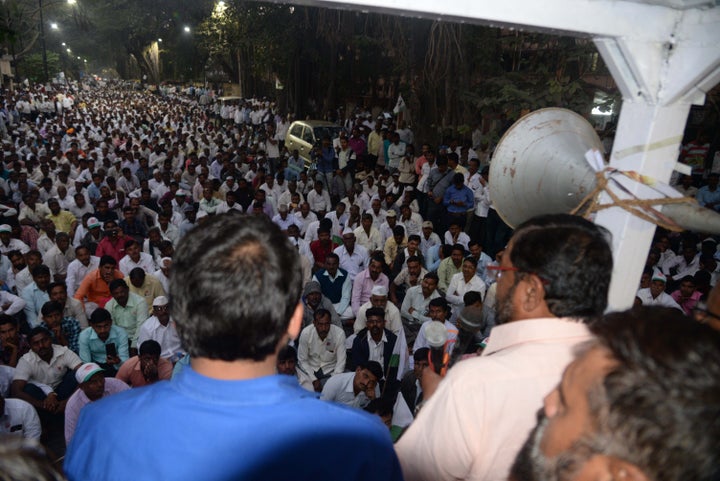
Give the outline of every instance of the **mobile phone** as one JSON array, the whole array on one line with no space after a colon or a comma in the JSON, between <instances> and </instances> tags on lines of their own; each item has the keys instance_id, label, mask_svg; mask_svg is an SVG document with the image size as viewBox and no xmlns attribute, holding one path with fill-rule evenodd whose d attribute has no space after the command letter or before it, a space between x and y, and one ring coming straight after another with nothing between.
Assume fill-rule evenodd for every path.
<instances>
[{"instance_id":1,"label":"mobile phone","mask_svg":"<svg viewBox=\"0 0 720 481\"><path fill-rule=\"evenodd\" d=\"M117 349L115 343L109 343L107 344L106 345L106 356L110 356L117 357Z\"/></svg>"}]
</instances>

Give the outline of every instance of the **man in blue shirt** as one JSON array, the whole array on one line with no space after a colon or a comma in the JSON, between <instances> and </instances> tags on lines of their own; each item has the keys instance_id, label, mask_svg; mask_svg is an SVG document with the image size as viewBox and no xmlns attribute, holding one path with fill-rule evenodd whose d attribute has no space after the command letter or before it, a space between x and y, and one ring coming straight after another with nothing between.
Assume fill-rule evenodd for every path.
<instances>
[{"instance_id":1,"label":"man in blue shirt","mask_svg":"<svg viewBox=\"0 0 720 481\"><path fill-rule=\"evenodd\" d=\"M720 178L720 174L713 173L708 176L707 185L700 188L696 195L696 199L700 205L717 211L720 210L720 189L718 189L718 185Z\"/></svg>"},{"instance_id":2,"label":"man in blue shirt","mask_svg":"<svg viewBox=\"0 0 720 481\"><path fill-rule=\"evenodd\" d=\"M89 319L90 326L81 332L79 339L79 355L84 363L95 362L113 376L119 368L129 357L129 345L127 332L123 328L113 324L110 312L102 308L97 308L91 315Z\"/></svg>"},{"instance_id":3,"label":"man in blue shirt","mask_svg":"<svg viewBox=\"0 0 720 481\"><path fill-rule=\"evenodd\" d=\"M452 180L452 185L447 188L444 194L443 202L447 210L450 221L457 221L462 229L464 229L468 211L472 210L474 206L474 195L471 189L464 184L464 176L460 173L455 173Z\"/></svg>"},{"instance_id":4,"label":"man in blue shirt","mask_svg":"<svg viewBox=\"0 0 720 481\"><path fill-rule=\"evenodd\" d=\"M170 381L120 393L84 407L66 458L65 470L70 480L197 480L212 481L233 479L356 480L401 480L402 476L387 428L369 414L315 399L317 395L301 388L294 377L276 374L278 352L299 334L302 321L302 273L299 255L277 226L266 218L224 214L209 220L202 229L190 230L175 254L169 292L171 313L192 362Z\"/></svg>"},{"instance_id":5,"label":"man in blue shirt","mask_svg":"<svg viewBox=\"0 0 720 481\"><path fill-rule=\"evenodd\" d=\"M36 327L39 323L38 316L43 305L50 300L47 288L50 282L50 269L45 265L41 264L32 268L31 272L33 277L33 282L27 286L22 290L21 295L26 304L24 310L26 319L30 327Z\"/></svg>"}]
</instances>

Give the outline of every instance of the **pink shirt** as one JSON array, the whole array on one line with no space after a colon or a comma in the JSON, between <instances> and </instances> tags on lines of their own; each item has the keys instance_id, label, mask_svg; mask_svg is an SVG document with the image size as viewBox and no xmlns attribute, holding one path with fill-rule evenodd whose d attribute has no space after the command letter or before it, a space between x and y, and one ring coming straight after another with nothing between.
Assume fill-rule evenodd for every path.
<instances>
[{"instance_id":1,"label":"pink shirt","mask_svg":"<svg viewBox=\"0 0 720 481\"><path fill-rule=\"evenodd\" d=\"M671 297L678 303L687 316L692 316L692 311L696 306L703 294L699 291L694 291L689 298L682 298L680 290L678 289L671 294Z\"/></svg>"},{"instance_id":2,"label":"pink shirt","mask_svg":"<svg viewBox=\"0 0 720 481\"><path fill-rule=\"evenodd\" d=\"M462 361L453 367L395 446L406 481L456 479L494 481L505 481L513 461L536 422L536 413L543 405L543 398L559 383L564 369L573 360L573 347L592 338L586 325L557 317L513 322L495 327L492 331L487 347L480 357Z\"/></svg>"},{"instance_id":3,"label":"pink shirt","mask_svg":"<svg viewBox=\"0 0 720 481\"><path fill-rule=\"evenodd\" d=\"M377 280L373 281L370 275L369 269L365 269L357 274L353 283L351 302L352 311L356 315L361 306L370 299L372 290L374 286L379 285L383 286L387 289L389 286L389 279L385 274L380 273Z\"/></svg>"},{"instance_id":4,"label":"pink shirt","mask_svg":"<svg viewBox=\"0 0 720 481\"><path fill-rule=\"evenodd\" d=\"M139 356L134 356L126 361L119 369L116 377L126 382L134 388L147 385L147 381L145 379L141 370L141 365ZM169 380L172 376L173 367L171 362L161 357L158 362L158 380Z\"/></svg>"},{"instance_id":5,"label":"pink shirt","mask_svg":"<svg viewBox=\"0 0 720 481\"><path fill-rule=\"evenodd\" d=\"M68 446L73 436L80 412L83 407L91 402L82 389L78 388L68 400L65 411L65 439ZM131 388L122 381L114 378L105 378L105 388L103 393L103 397L117 393Z\"/></svg>"}]
</instances>

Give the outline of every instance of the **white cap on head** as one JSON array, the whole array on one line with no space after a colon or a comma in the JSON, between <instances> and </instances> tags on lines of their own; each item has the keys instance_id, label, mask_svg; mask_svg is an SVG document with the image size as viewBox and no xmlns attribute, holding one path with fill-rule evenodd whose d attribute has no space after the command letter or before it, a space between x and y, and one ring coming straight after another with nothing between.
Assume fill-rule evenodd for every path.
<instances>
[{"instance_id":1,"label":"white cap on head","mask_svg":"<svg viewBox=\"0 0 720 481\"><path fill-rule=\"evenodd\" d=\"M388 295L388 291L386 287L381 285L377 285L373 287L371 291L371 295L375 296L379 296L383 297Z\"/></svg>"},{"instance_id":2,"label":"white cap on head","mask_svg":"<svg viewBox=\"0 0 720 481\"><path fill-rule=\"evenodd\" d=\"M169 303L168 298L165 296L157 296L153 301L153 306L159 306L157 307L165 306Z\"/></svg>"}]
</instances>

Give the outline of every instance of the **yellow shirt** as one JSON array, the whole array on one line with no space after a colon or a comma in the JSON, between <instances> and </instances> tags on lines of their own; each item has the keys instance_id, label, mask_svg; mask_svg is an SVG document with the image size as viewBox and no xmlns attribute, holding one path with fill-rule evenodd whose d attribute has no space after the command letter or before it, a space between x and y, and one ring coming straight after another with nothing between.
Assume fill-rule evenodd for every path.
<instances>
[{"instance_id":1,"label":"yellow shirt","mask_svg":"<svg viewBox=\"0 0 720 481\"><path fill-rule=\"evenodd\" d=\"M57 232L71 233L72 229L72 225L77 221L74 215L68 211L62 210L56 216L51 214L47 216L47 219L52 221L55 226Z\"/></svg>"},{"instance_id":2,"label":"yellow shirt","mask_svg":"<svg viewBox=\"0 0 720 481\"><path fill-rule=\"evenodd\" d=\"M135 287L131 282L129 276L125 277L125 281L129 287L130 291L144 298L147 303L149 313L152 313L152 305L155 298L159 296L166 296L166 294L163 287L158 278L151 274L146 274L145 281L141 287Z\"/></svg>"}]
</instances>

